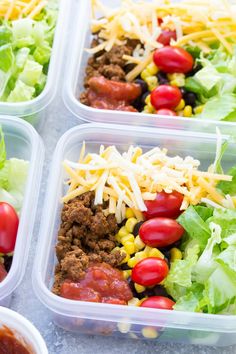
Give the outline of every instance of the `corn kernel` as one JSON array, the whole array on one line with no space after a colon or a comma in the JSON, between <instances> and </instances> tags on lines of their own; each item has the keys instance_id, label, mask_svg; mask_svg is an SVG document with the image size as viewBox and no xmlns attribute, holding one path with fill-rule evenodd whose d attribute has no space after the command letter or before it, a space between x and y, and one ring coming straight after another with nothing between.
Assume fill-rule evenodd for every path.
<instances>
[{"instance_id":1,"label":"corn kernel","mask_svg":"<svg viewBox=\"0 0 236 354\"><path fill-rule=\"evenodd\" d=\"M142 335L146 338L153 339L157 338L159 334L158 335L158 331L155 328L151 327L144 327L142 330Z\"/></svg>"},{"instance_id":2,"label":"corn kernel","mask_svg":"<svg viewBox=\"0 0 236 354\"><path fill-rule=\"evenodd\" d=\"M192 107L189 105L185 106L185 107L183 111L183 116L186 117L191 117L192 115Z\"/></svg>"},{"instance_id":3,"label":"corn kernel","mask_svg":"<svg viewBox=\"0 0 236 354\"><path fill-rule=\"evenodd\" d=\"M129 234L129 233L125 226L121 227L121 228L118 232L118 237L122 238L121 239L125 236Z\"/></svg>"},{"instance_id":4,"label":"corn kernel","mask_svg":"<svg viewBox=\"0 0 236 354\"><path fill-rule=\"evenodd\" d=\"M136 247L138 250L142 250L145 246L144 242L142 241L139 235L137 236L136 237L134 241L134 243Z\"/></svg>"},{"instance_id":5,"label":"corn kernel","mask_svg":"<svg viewBox=\"0 0 236 354\"><path fill-rule=\"evenodd\" d=\"M131 306L139 306L140 300L138 298L134 297L132 299L128 301L128 305Z\"/></svg>"},{"instance_id":6,"label":"corn kernel","mask_svg":"<svg viewBox=\"0 0 236 354\"><path fill-rule=\"evenodd\" d=\"M181 87L185 85L185 75L181 73L174 73L172 74L168 74L167 76L169 80L171 85L174 86Z\"/></svg>"},{"instance_id":7,"label":"corn kernel","mask_svg":"<svg viewBox=\"0 0 236 354\"><path fill-rule=\"evenodd\" d=\"M179 104L175 109L176 111L180 111L180 110L184 109L185 105L185 103L184 99L181 99L180 103Z\"/></svg>"},{"instance_id":8,"label":"corn kernel","mask_svg":"<svg viewBox=\"0 0 236 354\"><path fill-rule=\"evenodd\" d=\"M131 256L127 253L126 252L126 257L124 259L121 263L122 264L127 263L129 261L130 257Z\"/></svg>"},{"instance_id":9,"label":"corn kernel","mask_svg":"<svg viewBox=\"0 0 236 354\"><path fill-rule=\"evenodd\" d=\"M151 62L146 68L147 71L150 72L151 75L156 75L158 72L159 71L157 66L156 66L154 62Z\"/></svg>"},{"instance_id":10,"label":"corn kernel","mask_svg":"<svg viewBox=\"0 0 236 354\"><path fill-rule=\"evenodd\" d=\"M121 242L121 238L118 233L117 233L115 237L117 242L121 243L119 242Z\"/></svg>"},{"instance_id":11,"label":"corn kernel","mask_svg":"<svg viewBox=\"0 0 236 354\"><path fill-rule=\"evenodd\" d=\"M151 76L150 72L146 69L142 71L141 73L141 77L145 82L148 76L149 78Z\"/></svg>"},{"instance_id":12,"label":"corn kernel","mask_svg":"<svg viewBox=\"0 0 236 354\"><path fill-rule=\"evenodd\" d=\"M114 247L116 248L112 249L111 253L113 253L117 251L121 251L121 248L119 247Z\"/></svg>"},{"instance_id":13,"label":"corn kernel","mask_svg":"<svg viewBox=\"0 0 236 354\"><path fill-rule=\"evenodd\" d=\"M176 260L181 260L182 258L182 252L177 248L172 248L170 251L170 258L171 262L175 261Z\"/></svg>"},{"instance_id":14,"label":"corn kernel","mask_svg":"<svg viewBox=\"0 0 236 354\"><path fill-rule=\"evenodd\" d=\"M144 253L145 251L148 256L149 256L149 254L153 248L148 246L146 246L144 250Z\"/></svg>"},{"instance_id":15,"label":"corn kernel","mask_svg":"<svg viewBox=\"0 0 236 354\"><path fill-rule=\"evenodd\" d=\"M139 251L141 252L137 252L135 255L135 258L137 261L138 262L142 260L143 259L148 257L146 252L144 251Z\"/></svg>"},{"instance_id":16,"label":"corn kernel","mask_svg":"<svg viewBox=\"0 0 236 354\"><path fill-rule=\"evenodd\" d=\"M134 282L135 291L136 289L137 293L141 293L145 291L146 288L143 286L139 284L135 283Z\"/></svg>"},{"instance_id":17,"label":"corn kernel","mask_svg":"<svg viewBox=\"0 0 236 354\"><path fill-rule=\"evenodd\" d=\"M129 233L132 233L134 229L134 228L137 223L138 222L136 218L132 217L133 218L129 218L126 222L125 226Z\"/></svg>"},{"instance_id":18,"label":"corn kernel","mask_svg":"<svg viewBox=\"0 0 236 354\"><path fill-rule=\"evenodd\" d=\"M154 108L148 105L145 105L144 108L145 109L141 112L146 113L150 113L151 114L155 112Z\"/></svg>"},{"instance_id":19,"label":"corn kernel","mask_svg":"<svg viewBox=\"0 0 236 354\"><path fill-rule=\"evenodd\" d=\"M134 257L133 257L129 259L127 263L130 268L133 268L138 262L138 260Z\"/></svg>"},{"instance_id":20,"label":"corn kernel","mask_svg":"<svg viewBox=\"0 0 236 354\"><path fill-rule=\"evenodd\" d=\"M125 236L124 236L121 241L121 242L123 245L128 242L130 242L134 243L134 235L133 234L129 234Z\"/></svg>"},{"instance_id":21,"label":"corn kernel","mask_svg":"<svg viewBox=\"0 0 236 354\"><path fill-rule=\"evenodd\" d=\"M151 91L153 91L158 85L158 80L156 76L151 76L147 78L146 77L146 82L148 86L148 90Z\"/></svg>"},{"instance_id":22,"label":"corn kernel","mask_svg":"<svg viewBox=\"0 0 236 354\"><path fill-rule=\"evenodd\" d=\"M131 208L127 208L126 211L125 217L128 219L134 217L135 214L134 213L132 209Z\"/></svg>"},{"instance_id":23,"label":"corn kernel","mask_svg":"<svg viewBox=\"0 0 236 354\"><path fill-rule=\"evenodd\" d=\"M124 245L125 251L130 255L135 253L135 246L133 242L126 242Z\"/></svg>"},{"instance_id":24,"label":"corn kernel","mask_svg":"<svg viewBox=\"0 0 236 354\"><path fill-rule=\"evenodd\" d=\"M195 114L199 114L202 113L203 109L204 109L204 105L199 105L201 106L196 106L198 107L194 108L194 112Z\"/></svg>"},{"instance_id":25,"label":"corn kernel","mask_svg":"<svg viewBox=\"0 0 236 354\"><path fill-rule=\"evenodd\" d=\"M158 248L153 248L149 253L149 257L155 257L163 259L165 258L162 252L157 249Z\"/></svg>"},{"instance_id":26,"label":"corn kernel","mask_svg":"<svg viewBox=\"0 0 236 354\"><path fill-rule=\"evenodd\" d=\"M130 323L125 322L121 322L117 324L117 326L120 332L124 334L128 333L130 331L131 325Z\"/></svg>"},{"instance_id":27,"label":"corn kernel","mask_svg":"<svg viewBox=\"0 0 236 354\"><path fill-rule=\"evenodd\" d=\"M131 276L131 270L124 270L123 273L124 278L127 279Z\"/></svg>"},{"instance_id":28,"label":"corn kernel","mask_svg":"<svg viewBox=\"0 0 236 354\"><path fill-rule=\"evenodd\" d=\"M147 98L146 96L145 101L146 105L150 105L151 103L151 95L147 95Z\"/></svg>"}]
</instances>

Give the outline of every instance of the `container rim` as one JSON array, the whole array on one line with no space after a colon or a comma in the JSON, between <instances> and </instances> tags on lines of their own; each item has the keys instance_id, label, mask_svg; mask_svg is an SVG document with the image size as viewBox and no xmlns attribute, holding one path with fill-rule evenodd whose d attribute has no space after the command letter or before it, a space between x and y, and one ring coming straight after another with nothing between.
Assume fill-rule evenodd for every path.
<instances>
[{"instance_id":1,"label":"container rim","mask_svg":"<svg viewBox=\"0 0 236 354\"><path fill-rule=\"evenodd\" d=\"M58 0L59 9L58 14L57 22L54 35L53 43L46 84L43 90L40 95L34 98L29 101L8 103L10 102L0 102L0 114L18 116L22 116L26 117L30 115L34 114L42 110L46 107L51 103L55 96L58 85L59 77L58 72L60 71L62 63L62 57L61 52L64 46L65 35L64 34L66 26L67 28L68 12L68 5L66 0Z\"/></svg>"},{"instance_id":2,"label":"container rim","mask_svg":"<svg viewBox=\"0 0 236 354\"><path fill-rule=\"evenodd\" d=\"M52 311L67 317L86 318L97 320L125 322L130 321L135 324L150 325L160 326L164 323L166 327L207 331L210 325L211 331L215 332L236 333L236 316L216 315L177 311L160 310L156 310L145 308L138 308L118 305L102 304L75 301L62 298L52 293L47 287L45 283L47 257L49 256L48 237L52 237L52 233L49 232L50 220L54 220L56 213L54 205L57 201L55 199L56 192L59 187L59 181L55 181L55 176L59 175L61 168L62 155L66 144L71 139L82 133L99 130L110 132L111 130L124 132L126 134L133 131L133 126L128 126L101 124L85 124L73 128L66 132L59 140L54 153L52 164L51 172L49 177L46 196L44 202L47 206L42 217L37 249L37 257L34 263L32 280L35 294L44 305ZM216 141L216 134L190 132L162 129L155 128L155 134L189 137L202 137ZM153 133L153 128L139 127L136 130L144 135L147 133Z\"/></svg>"},{"instance_id":3,"label":"container rim","mask_svg":"<svg viewBox=\"0 0 236 354\"><path fill-rule=\"evenodd\" d=\"M214 132L216 123L219 127L228 132L236 126L234 122L206 120L195 118L174 117L170 118L162 115L141 113L106 110L101 110L90 107L83 104L77 99L75 94L78 83L78 74L81 66L85 51L85 37L88 32L91 33L88 24L85 19L90 10L90 5L89 1L80 1L79 6L78 16L73 23L73 32L75 35L70 40L69 46L70 50L70 55L67 59L66 72L67 81L66 79L63 86L63 100L68 110L80 120L84 122L118 124L146 126L163 127L179 129L205 131L206 127L210 131ZM79 25L82 23L84 24L83 28ZM82 79L81 74L79 79Z\"/></svg>"},{"instance_id":4,"label":"container rim","mask_svg":"<svg viewBox=\"0 0 236 354\"><path fill-rule=\"evenodd\" d=\"M33 231L34 223L37 207L44 157L44 146L42 141L35 129L28 123L22 119L10 116L4 116L0 115L0 123L3 127L3 133L4 131L4 125L8 128L15 128L19 135L20 135L29 142L31 149L31 156L29 162L29 170L24 194L16 242L12 264L11 268L7 276L0 284L0 301L2 301L6 298L11 295L21 282L24 275L26 266L28 259L28 255Z\"/></svg>"},{"instance_id":5,"label":"container rim","mask_svg":"<svg viewBox=\"0 0 236 354\"><path fill-rule=\"evenodd\" d=\"M28 337L27 339L24 333L23 335L20 331L16 330L16 332L20 334L25 339L31 342L33 346L37 347L37 352L41 354L48 354L48 351L44 340L37 328L27 319L18 313L12 310L8 309L4 307L0 307L0 321L2 322L6 321L7 322L9 321L19 325L24 329L24 332L29 332ZM7 327L11 327L11 324L6 324ZM13 328L15 330L14 325Z\"/></svg>"}]
</instances>

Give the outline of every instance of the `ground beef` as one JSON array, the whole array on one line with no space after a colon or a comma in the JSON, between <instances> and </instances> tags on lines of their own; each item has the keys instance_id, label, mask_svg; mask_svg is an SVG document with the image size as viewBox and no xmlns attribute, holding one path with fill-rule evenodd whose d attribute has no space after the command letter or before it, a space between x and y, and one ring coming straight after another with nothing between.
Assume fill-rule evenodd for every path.
<instances>
[{"instance_id":1,"label":"ground beef","mask_svg":"<svg viewBox=\"0 0 236 354\"><path fill-rule=\"evenodd\" d=\"M102 211L107 205L100 206L94 205L94 192L87 192L64 205L61 215L62 222L58 234L58 242L56 246L56 254L59 262L55 271L55 279L53 289L53 293L60 294L60 284L66 279L74 281L78 281L84 277L85 272L88 267L89 263L101 262L105 262L109 264L113 267L118 267L126 255L118 251L110 252L115 248L117 244L115 236L118 230L118 227L115 216L111 213L106 217Z\"/></svg>"}]
</instances>

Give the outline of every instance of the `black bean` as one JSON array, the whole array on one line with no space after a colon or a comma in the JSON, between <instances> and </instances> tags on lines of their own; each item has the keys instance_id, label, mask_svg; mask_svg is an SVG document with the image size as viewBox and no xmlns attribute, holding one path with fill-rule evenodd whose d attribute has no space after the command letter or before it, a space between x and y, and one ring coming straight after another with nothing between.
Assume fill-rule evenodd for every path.
<instances>
[{"instance_id":1,"label":"black bean","mask_svg":"<svg viewBox=\"0 0 236 354\"><path fill-rule=\"evenodd\" d=\"M135 100L132 104L132 106L138 110L140 112L144 111L143 110L144 104L143 105L141 98L143 97L141 96Z\"/></svg>"},{"instance_id":2,"label":"black bean","mask_svg":"<svg viewBox=\"0 0 236 354\"><path fill-rule=\"evenodd\" d=\"M4 266L7 272L9 272L10 268L11 268L12 262L13 257L11 256L6 256L8 255L4 256Z\"/></svg>"},{"instance_id":3,"label":"black bean","mask_svg":"<svg viewBox=\"0 0 236 354\"><path fill-rule=\"evenodd\" d=\"M137 223L134 228L133 233L133 234L135 237L139 234L139 230L141 226L144 222L142 221L138 223Z\"/></svg>"},{"instance_id":4,"label":"black bean","mask_svg":"<svg viewBox=\"0 0 236 354\"><path fill-rule=\"evenodd\" d=\"M153 290L155 296L162 296L169 297L169 296L166 291L164 287L159 285L158 285L154 287Z\"/></svg>"},{"instance_id":5,"label":"black bean","mask_svg":"<svg viewBox=\"0 0 236 354\"><path fill-rule=\"evenodd\" d=\"M185 88L183 87L180 88L180 89L182 96L183 98L184 96L187 92Z\"/></svg>"},{"instance_id":6,"label":"black bean","mask_svg":"<svg viewBox=\"0 0 236 354\"><path fill-rule=\"evenodd\" d=\"M196 93L191 92L187 92L183 97L186 105L190 105L190 106L194 107L196 106L196 102L197 98L195 94Z\"/></svg>"},{"instance_id":7,"label":"black bean","mask_svg":"<svg viewBox=\"0 0 236 354\"><path fill-rule=\"evenodd\" d=\"M131 64L127 64L124 69L126 74L133 70L136 65L137 64L135 64L129 63Z\"/></svg>"},{"instance_id":8,"label":"black bean","mask_svg":"<svg viewBox=\"0 0 236 354\"><path fill-rule=\"evenodd\" d=\"M140 79L137 79L133 82L140 85L142 91L142 95L143 94L148 91L148 86L146 82L144 80Z\"/></svg>"},{"instance_id":9,"label":"black bean","mask_svg":"<svg viewBox=\"0 0 236 354\"><path fill-rule=\"evenodd\" d=\"M125 263L121 265L120 268L122 270L128 270L131 268Z\"/></svg>"},{"instance_id":10,"label":"black bean","mask_svg":"<svg viewBox=\"0 0 236 354\"><path fill-rule=\"evenodd\" d=\"M160 85L164 85L169 84L169 83L166 73L165 73L161 71L160 70L157 74L158 82Z\"/></svg>"},{"instance_id":11,"label":"black bean","mask_svg":"<svg viewBox=\"0 0 236 354\"><path fill-rule=\"evenodd\" d=\"M192 71L187 74L188 78L190 76L194 76L198 71L202 69L202 65L201 64L197 64L192 70Z\"/></svg>"}]
</instances>

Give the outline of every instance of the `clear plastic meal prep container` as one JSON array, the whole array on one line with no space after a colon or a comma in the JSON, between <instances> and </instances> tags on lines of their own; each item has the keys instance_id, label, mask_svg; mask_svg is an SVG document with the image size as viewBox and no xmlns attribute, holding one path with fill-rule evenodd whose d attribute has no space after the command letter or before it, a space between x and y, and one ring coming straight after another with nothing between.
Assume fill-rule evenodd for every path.
<instances>
[{"instance_id":1,"label":"clear plastic meal prep container","mask_svg":"<svg viewBox=\"0 0 236 354\"><path fill-rule=\"evenodd\" d=\"M79 99L80 95L84 90L83 84L88 58L92 56L84 49L90 48L92 37L90 28L91 14L91 1L79 1L71 0L72 5L71 12L76 13L73 28L71 27L73 34L70 39L70 50L67 59L65 80L63 90L63 96L65 104L70 111L81 120L86 122L124 124L139 126L139 125L148 126L162 127L174 129L180 129L210 132L214 133L216 124L222 132L229 134L234 128L236 132L236 124L234 123L219 121L219 122L194 118L174 117L163 116L151 114L105 110L101 110L89 107L81 103ZM102 3L110 7L115 7L120 5L120 0L101 0ZM173 2L179 2L177 0Z\"/></svg>"},{"instance_id":2,"label":"clear plastic meal prep container","mask_svg":"<svg viewBox=\"0 0 236 354\"><path fill-rule=\"evenodd\" d=\"M50 104L54 97L56 92L63 57L62 53L63 45L63 39L66 31L67 17L68 4L68 0L58 0L59 6L59 10L52 51L50 61L47 78L47 82L45 87L39 96L29 101L23 102L12 103L4 102L0 102L0 114L16 116L23 118L35 126L40 127L46 117L44 109Z\"/></svg>"},{"instance_id":3,"label":"clear plastic meal prep container","mask_svg":"<svg viewBox=\"0 0 236 354\"><path fill-rule=\"evenodd\" d=\"M11 268L6 278L0 284L0 306L9 306L13 292L20 283L24 275L33 229L37 205L43 164L44 152L43 144L39 136L33 127L28 123L18 118L7 116L0 116L0 126L2 127L5 137L7 156L7 158L15 157L29 161L29 169L24 196L17 236L17 239Z\"/></svg>"},{"instance_id":4,"label":"clear plastic meal prep container","mask_svg":"<svg viewBox=\"0 0 236 354\"><path fill-rule=\"evenodd\" d=\"M11 330L14 334L16 338L22 342L28 344L35 354L49 354L45 343L41 335L37 329L25 318L16 312L0 306L0 329L5 326Z\"/></svg>"},{"instance_id":5,"label":"clear plastic meal prep container","mask_svg":"<svg viewBox=\"0 0 236 354\"><path fill-rule=\"evenodd\" d=\"M35 293L48 310L56 324L68 330L87 333L113 335L131 338L139 338L156 337L152 340L165 341L224 346L236 343L236 316L210 315L197 313L170 311L105 304L74 301L62 298L53 294L50 290L53 283L54 273L56 262L55 248L60 222L60 215L62 207L61 198L67 189L64 183L66 177L61 163L65 159L77 161L84 140L86 144L86 152L98 152L100 144L109 145L116 145L120 151L126 150L131 144L142 146L144 150L157 146L168 148L170 155L179 155L183 157L189 155L200 160L202 168L206 168L214 161L216 144L216 136L212 134L142 127L138 127L134 130L133 126L126 126L98 124L85 124L74 128L65 133L58 143L53 158L45 203L44 214L42 220L32 279ZM235 164L236 144L231 144L224 158L223 167L226 169Z\"/></svg>"}]
</instances>

